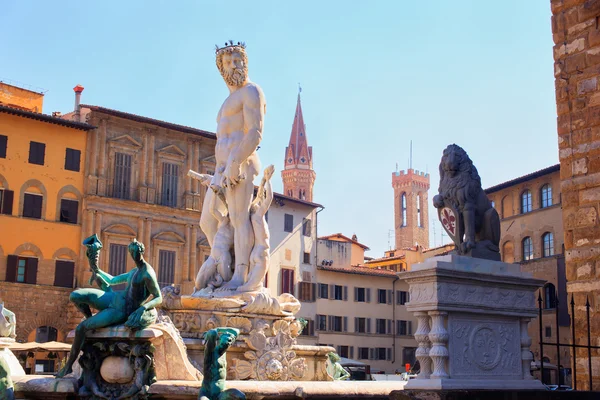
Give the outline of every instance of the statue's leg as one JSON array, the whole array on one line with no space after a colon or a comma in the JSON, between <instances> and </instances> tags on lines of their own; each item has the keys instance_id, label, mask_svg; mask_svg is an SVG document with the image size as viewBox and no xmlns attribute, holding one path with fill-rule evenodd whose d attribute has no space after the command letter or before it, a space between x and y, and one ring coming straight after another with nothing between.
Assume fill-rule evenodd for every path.
<instances>
[{"instance_id":1,"label":"statue's leg","mask_svg":"<svg viewBox=\"0 0 600 400\"><path fill-rule=\"evenodd\" d=\"M98 310L104 310L109 306L114 294L111 292L105 292L101 290L92 288L87 288L83 289L78 289L72 292L70 296L70 299L83 314L86 318L90 318L92 314L90 306Z\"/></svg>"},{"instance_id":2,"label":"statue's leg","mask_svg":"<svg viewBox=\"0 0 600 400\"><path fill-rule=\"evenodd\" d=\"M262 286L261 284L265 276L269 262L269 249L262 245L255 245L255 248L252 250L250 266L251 264L246 282L238 288L238 291L246 292L259 290Z\"/></svg>"},{"instance_id":3,"label":"statue's leg","mask_svg":"<svg viewBox=\"0 0 600 400\"><path fill-rule=\"evenodd\" d=\"M195 283L195 290L201 290L207 287L207 285L211 278L216 272L216 263L215 259L211 255L201 266L196 278Z\"/></svg>"},{"instance_id":4,"label":"statue's leg","mask_svg":"<svg viewBox=\"0 0 600 400\"><path fill-rule=\"evenodd\" d=\"M207 189L205 197L203 203L202 211L199 224L201 229L206 237L211 248L213 245L214 238L218 228L218 222L216 218L212 215L210 208L213 202L211 201L215 194L212 190Z\"/></svg>"},{"instance_id":5,"label":"statue's leg","mask_svg":"<svg viewBox=\"0 0 600 400\"><path fill-rule=\"evenodd\" d=\"M234 290L245 282L248 272L250 255L254 244L254 235L253 230L249 216L249 210L252 199L254 188L252 177L248 176L246 179L242 179L236 186L231 189L226 190L226 194L231 223L234 229L234 250L236 263L232 280L227 284L227 288Z\"/></svg>"},{"instance_id":6,"label":"statue's leg","mask_svg":"<svg viewBox=\"0 0 600 400\"><path fill-rule=\"evenodd\" d=\"M72 372L72 367L80 352L84 342L86 335L88 331L124 322L127 318L127 316L123 311L110 308L106 308L98 313L83 321L78 325L75 331L75 336L66 365L56 374L56 377L60 378Z\"/></svg>"},{"instance_id":7,"label":"statue's leg","mask_svg":"<svg viewBox=\"0 0 600 400\"><path fill-rule=\"evenodd\" d=\"M234 388L230 388L230 389L225 390L219 395L218 400L246 400L246 397L244 393L239 390Z\"/></svg>"}]
</instances>

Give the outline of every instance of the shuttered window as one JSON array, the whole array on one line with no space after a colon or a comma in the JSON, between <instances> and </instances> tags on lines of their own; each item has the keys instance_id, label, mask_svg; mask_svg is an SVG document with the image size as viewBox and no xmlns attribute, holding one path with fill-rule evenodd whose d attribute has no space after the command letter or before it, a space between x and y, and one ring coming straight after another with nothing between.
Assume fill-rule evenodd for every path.
<instances>
[{"instance_id":1,"label":"shuttered window","mask_svg":"<svg viewBox=\"0 0 600 400\"><path fill-rule=\"evenodd\" d=\"M298 282L298 300L305 302L314 302L316 299L316 283L306 282Z\"/></svg>"},{"instance_id":2,"label":"shuttered window","mask_svg":"<svg viewBox=\"0 0 600 400\"><path fill-rule=\"evenodd\" d=\"M303 221L302 229L303 231L303 235L309 237L311 236L312 228L312 224L310 219L308 219L304 218Z\"/></svg>"},{"instance_id":3,"label":"shuttered window","mask_svg":"<svg viewBox=\"0 0 600 400\"><path fill-rule=\"evenodd\" d=\"M0 158L6 158L7 148L7 136L3 135L0 135Z\"/></svg>"},{"instance_id":4,"label":"shuttered window","mask_svg":"<svg viewBox=\"0 0 600 400\"><path fill-rule=\"evenodd\" d=\"M44 165L45 155L45 145L46 144L32 141L30 142L29 159L29 163L34 164L40 165Z\"/></svg>"},{"instance_id":5,"label":"shuttered window","mask_svg":"<svg viewBox=\"0 0 600 400\"><path fill-rule=\"evenodd\" d=\"M159 253L159 260L158 281L160 288L174 284L175 261L176 255L176 251L160 250Z\"/></svg>"},{"instance_id":6,"label":"shuttered window","mask_svg":"<svg viewBox=\"0 0 600 400\"><path fill-rule=\"evenodd\" d=\"M74 264L75 265L73 261L56 260L55 267L55 275L54 286L73 288L74 268Z\"/></svg>"},{"instance_id":7,"label":"shuttered window","mask_svg":"<svg viewBox=\"0 0 600 400\"><path fill-rule=\"evenodd\" d=\"M41 219L42 215L43 196L35 194L25 193L23 203L23 217Z\"/></svg>"},{"instance_id":8,"label":"shuttered window","mask_svg":"<svg viewBox=\"0 0 600 400\"><path fill-rule=\"evenodd\" d=\"M294 270L290 269L282 269L281 272L281 293L288 293L294 295Z\"/></svg>"},{"instance_id":9,"label":"shuttered window","mask_svg":"<svg viewBox=\"0 0 600 400\"><path fill-rule=\"evenodd\" d=\"M110 244L109 270L109 274L113 276L117 276L122 274L126 272L127 260L127 246L119 244ZM119 290L125 288L126 284L114 285L113 289Z\"/></svg>"},{"instance_id":10,"label":"shuttered window","mask_svg":"<svg viewBox=\"0 0 600 400\"><path fill-rule=\"evenodd\" d=\"M315 323L314 321L310 319L306 319L307 323L307 324L301 332L300 336L314 336L315 327Z\"/></svg>"},{"instance_id":11,"label":"shuttered window","mask_svg":"<svg viewBox=\"0 0 600 400\"><path fill-rule=\"evenodd\" d=\"M114 179L113 184L113 198L129 199L130 197L131 174L132 170L132 155L116 152L115 156Z\"/></svg>"},{"instance_id":12,"label":"shuttered window","mask_svg":"<svg viewBox=\"0 0 600 400\"><path fill-rule=\"evenodd\" d=\"M293 215L288 214L284 214L284 231L287 232L292 232L293 230Z\"/></svg>"},{"instance_id":13,"label":"shuttered window","mask_svg":"<svg viewBox=\"0 0 600 400\"><path fill-rule=\"evenodd\" d=\"M8 255L7 260L7 264L6 281L11 282L16 282L32 284L36 284L37 280L38 259L30 257L21 257L14 255Z\"/></svg>"},{"instance_id":14,"label":"shuttered window","mask_svg":"<svg viewBox=\"0 0 600 400\"><path fill-rule=\"evenodd\" d=\"M77 224L78 216L78 208L79 202L75 200L61 199L60 222L65 222L75 224Z\"/></svg>"},{"instance_id":15,"label":"shuttered window","mask_svg":"<svg viewBox=\"0 0 600 400\"><path fill-rule=\"evenodd\" d=\"M12 215L13 205L13 199L14 195L13 191L4 189L0 189L0 212L1 214Z\"/></svg>"},{"instance_id":16,"label":"shuttered window","mask_svg":"<svg viewBox=\"0 0 600 400\"><path fill-rule=\"evenodd\" d=\"M162 205L173 207L177 207L178 184L179 170L179 166L175 164L169 163L163 163L162 174Z\"/></svg>"},{"instance_id":17,"label":"shuttered window","mask_svg":"<svg viewBox=\"0 0 600 400\"><path fill-rule=\"evenodd\" d=\"M326 299L328 299L328 286L327 284L319 283L319 298Z\"/></svg>"},{"instance_id":18,"label":"shuttered window","mask_svg":"<svg viewBox=\"0 0 600 400\"><path fill-rule=\"evenodd\" d=\"M74 149L68 148L66 149L65 162L65 170L75 171L76 172L80 171L80 164L81 152L82 151Z\"/></svg>"}]
</instances>

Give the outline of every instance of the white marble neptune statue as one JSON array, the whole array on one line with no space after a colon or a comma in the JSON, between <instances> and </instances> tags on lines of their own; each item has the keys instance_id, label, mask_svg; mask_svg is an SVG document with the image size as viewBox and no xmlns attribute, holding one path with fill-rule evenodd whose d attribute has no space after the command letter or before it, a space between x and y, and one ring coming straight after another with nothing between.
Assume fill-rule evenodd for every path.
<instances>
[{"instance_id":1,"label":"white marble neptune statue","mask_svg":"<svg viewBox=\"0 0 600 400\"><path fill-rule=\"evenodd\" d=\"M264 95L260 87L249 80L245 44L230 41L223 47L216 47L216 64L229 90L230 94L222 105L217 116L217 141L215 149L216 166L214 176L210 177L190 171L190 175L202 181L212 190L208 190L204 200L200 222L200 226L211 247L211 256L202 266L196 279L195 292L229 291L246 292L261 289L265 271L264 265L268 262L268 246L264 252L264 243L260 243L264 261L255 260L257 253L254 249L256 234L259 233L258 242L264 242L264 232L262 228L267 229L265 220L264 227L252 226L263 223L264 217L257 222L251 216L257 207L252 207L255 187L253 181L261 169L257 150L262 138L264 117L266 110L266 103ZM233 230L233 257L224 256L223 246ZM267 184L273 169L268 169L261 185ZM261 271L250 271L251 265L256 267Z\"/></svg>"}]
</instances>

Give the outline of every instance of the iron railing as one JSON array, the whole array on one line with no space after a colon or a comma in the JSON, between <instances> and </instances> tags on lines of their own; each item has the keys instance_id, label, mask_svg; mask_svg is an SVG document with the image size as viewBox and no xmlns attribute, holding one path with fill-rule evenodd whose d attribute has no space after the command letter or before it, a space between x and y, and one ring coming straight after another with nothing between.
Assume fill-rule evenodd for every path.
<instances>
[{"instance_id":1,"label":"iron railing","mask_svg":"<svg viewBox=\"0 0 600 400\"><path fill-rule=\"evenodd\" d=\"M540 370L542 381L544 374L544 345L549 346L555 346L557 354L558 384L560 387L562 374L561 373L560 350L561 347L570 347L571 351L573 364L572 373L573 389L577 391L577 358L576 349L581 348L587 349L588 357L589 391L593 390L592 353L592 349L600 349L600 346L591 346L591 340L590 315L590 307L589 298L586 298L587 340L587 345L582 345L576 344L575 329L575 303L573 294L571 295L570 308L571 343L560 343L560 328L559 319L560 305L558 293L555 294L555 302L554 306L556 318L556 343L543 341L543 320L542 322L543 302L540 290L538 298L538 307L540 359Z\"/></svg>"}]
</instances>

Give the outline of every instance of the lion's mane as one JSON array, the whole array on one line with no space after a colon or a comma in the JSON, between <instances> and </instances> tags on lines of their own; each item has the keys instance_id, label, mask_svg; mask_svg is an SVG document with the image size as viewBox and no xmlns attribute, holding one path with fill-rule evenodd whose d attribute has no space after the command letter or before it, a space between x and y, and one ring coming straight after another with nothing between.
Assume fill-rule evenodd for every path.
<instances>
[{"instance_id":1,"label":"lion's mane","mask_svg":"<svg viewBox=\"0 0 600 400\"><path fill-rule=\"evenodd\" d=\"M453 204L458 205L458 192L463 190L466 202L475 202L481 190L481 181L476 168L467 154L461 147L455 144L451 144L444 150L442 159L439 166L440 180L438 191L445 200L449 200ZM446 164L450 155L453 155L458 163L458 172L453 176L447 174L444 167Z\"/></svg>"}]
</instances>

